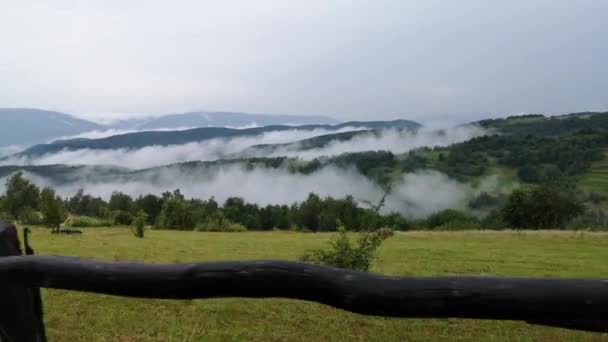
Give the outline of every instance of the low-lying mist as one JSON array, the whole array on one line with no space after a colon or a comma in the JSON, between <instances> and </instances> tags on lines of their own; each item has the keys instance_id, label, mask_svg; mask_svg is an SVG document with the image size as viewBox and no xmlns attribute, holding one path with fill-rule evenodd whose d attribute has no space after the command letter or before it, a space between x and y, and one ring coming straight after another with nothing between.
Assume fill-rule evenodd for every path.
<instances>
[{"instance_id":1,"label":"low-lying mist","mask_svg":"<svg viewBox=\"0 0 608 342\"><path fill-rule=\"evenodd\" d=\"M219 202L233 196L241 197L248 201L262 205L273 204L289 204L305 200L309 193L313 192L322 196L341 198L351 194L358 201L368 201L375 203L380 200L384 193L382 188L353 169L344 169L333 167L325 167L309 175L289 173L285 168L273 169L259 167L249 171L240 165L222 166L203 172L189 172L177 167L171 167L136 173L126 178L113 180L97 181L85 173L77 176L71 176L68 182L58 183L42 175L25 172L24 176L40 186L50 186L57 190L63 197L74 195L81 187L86 193L108 199L115 190L134 196L152 193L157 195L179 188L186 197L206 199L214 196ZM409 217L420 218L441 210L450 208L465 209L468 200L480 192L488 189L496 183L494 179L489 178L477 188L454 180L436 171L425 171L404 175L400 181L396 183L386 201L385 212L399 212ZM1 180L2 186L6 182Z\"/></svg>"},{"instance_id":2,"label":"low-lying mist","mask_svg":"<svg viewBox=\"0 0 608 342\"><path fill-rule=\"evenodd\" d=\"M422 147L430 147L428 148L447 146L457 143L466 141L476 137L486 135L487 131L481 127L472 125L466 125L443 130L423 130L414 131L384 130L379 132L379 134L366 134L356 135L351 139L344 141L335 140L322 147L302 150L299 143L272 149L267 149L261 148L257 151L249 152L249 156L262 157L277 157L282 156L293 157L297 157L304 160L310 160L323 156L336 156L345 153L350 153L368 151L390 151L396 154L404 153Z\"/></svg>"},{"instance_id":3,"label":"low-lying mist","mask_svg":"<svg viewBox=\"0 0 608 342\"><path fill-rule=\"evenodd\" d=\"M333 141L320 148L300 150L298 144L291 144L287 146L246 149L256 145L283 144L330 134L360 130L356 128L345 128L335 131L320 129L310 131L296 130L268 132L257 136L207 140L202 142L167 146L152 146L139 149L131 149L99 150L85 149L48 154L37 157L13 157L2 161L0 165L48 165L55 164L78 165L115 165L135 169L142 169L188 161L208 161L242 156L243 151L247 150L246 156L265 157L290 156L308 160L323 156L333 156L348 152L376 151L381 150L402 153L425 146L432 147L449 145L487 134L483 128L471 125L442 130L422 130L415 132L407 131L387 130L374 134L366 134L358 135L347 141Z\"/></svg>"}]
</instances>

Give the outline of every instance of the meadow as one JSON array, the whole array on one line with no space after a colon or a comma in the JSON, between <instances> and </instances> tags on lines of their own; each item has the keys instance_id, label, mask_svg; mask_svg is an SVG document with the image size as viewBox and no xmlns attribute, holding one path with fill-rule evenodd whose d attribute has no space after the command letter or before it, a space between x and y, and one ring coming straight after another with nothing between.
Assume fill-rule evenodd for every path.
<instances>
[{"instance_id":1,"label":"meadow","mask_svg":"<svg viewBox=\"0 0 608 342\"><path fill-rule=\"evenodd\" d=\"M603 160L594 162L592 165L591 169L580 177L579 185L583 189L587 191L591 191L600 193L604 194L608 193L608 158Z\"/></svg>"},{"instance_id":2,"label":"meadow","mask_svg":"<svg viewBox=\"0 0 608 342\"><path fill-rule=\"evenodd\" d=\"M283 299L243 299L239 298L183 301L134 299L56 290L43 290L45 319L49 341L220 341L247 340L274 341L439 341L444 340L479 341L608 341L608 335L604 335L531 325L522 322L451 319L401 319L370 317L349 313L319 304ZM398 233L382 246L373 272L392 275L462 275L564 277L608 277L608 233L549 231L465 231L461 232L416 232ZM172 263L198 261L274 259L297 260L306 250L322 246L333 236L329 233L266 232L229 233L213 233L149 230L144 239L136 239L127 228L86 228L82 236L57 236L42 228L35 228L30 240L38 254L54 254L76 256L111 261L138 261L152 263Z\"/></svg>"}]
</instances>

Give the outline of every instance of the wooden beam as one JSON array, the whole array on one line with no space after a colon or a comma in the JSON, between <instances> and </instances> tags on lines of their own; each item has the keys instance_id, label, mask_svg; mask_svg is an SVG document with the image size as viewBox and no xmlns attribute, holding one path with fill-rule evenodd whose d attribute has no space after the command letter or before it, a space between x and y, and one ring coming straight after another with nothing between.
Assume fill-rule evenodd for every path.
<instances>
[{"instance_id":1,"label":"wooden beam","mask_svg":"<svg viewBox=\"0 0 608 342\"><path fill-rule=\"evenodd\" d=\"M35 286L12 285L4 276L0 276L0 342L42 342L46 341L40 298L40 290ZM14 226L0 222L0 259L10 258L22 254L17 232Z\"/></svg>"},{"instance_id":2,"label":"wooden beam","mask_svg":"<svg viewBox=\"0 0 608 342\"><path fill-rule=\"evenodd\" d=\"M518 320L547 325L608 333L608 279L508 278L482 277L391 277L298 262L278 261L260 261L171 264L112 263L59 256L13 256L0 258L0 278L14 286L37 287L82 291L132 297L174 299L195 299L225 297L269 298L274 297L298 299L321 303L360 314L408 318L460 318Z\"/></svg>"}]
</instances>

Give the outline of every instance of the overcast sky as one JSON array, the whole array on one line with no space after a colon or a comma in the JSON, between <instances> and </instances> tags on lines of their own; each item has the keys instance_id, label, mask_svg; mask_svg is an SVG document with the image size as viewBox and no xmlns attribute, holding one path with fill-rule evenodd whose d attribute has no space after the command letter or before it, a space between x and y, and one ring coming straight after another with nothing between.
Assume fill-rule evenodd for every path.
<instances>
[{"instance_id":1,"label":"overcast sky","mask_svg":"<svg viewBox=\"0 0 608 342\"><path fill-rule=\"evenodd\" d=\"M405 0L199 1L54 1L0 0L0 107L31 107L66 111L90 118L117 117L122 115L167 113L197 110L210 110L298 114L326 114L341 120L410 118L422 121L467 121L476 118L528 112L557 113L590 110L608 110L608 0L522 0L500 1L474 0Z\"/></svg>"}]
</instances>

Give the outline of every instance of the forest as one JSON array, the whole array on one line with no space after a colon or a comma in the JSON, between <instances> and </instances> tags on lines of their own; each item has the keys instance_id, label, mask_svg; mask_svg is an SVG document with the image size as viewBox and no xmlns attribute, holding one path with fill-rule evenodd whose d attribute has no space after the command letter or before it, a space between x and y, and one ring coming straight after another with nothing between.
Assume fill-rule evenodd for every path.
<instances>
[{"instance_id":1,"label":"forest","mask_svg":"<svg viewBox=\"0 0 608 342\"><path fill-rule=\"evenodd\" d=\"M261 206L237 197L232 197L219 204L213 197L205 200L185 197L179 189L159 195L150 194L134 198L118 191L114 192L108 201L79 191L74 196L62 198L50 187L41 189L24 177L22 173L16 173L6 181L6 191L0 198L0 215L2 219L28 225L42 225L55 229L62 227L91 227L128 226L136 223L158 229L191 230L203 231L290 230L309 232L331 232L343 228L350 231L371 231L381 228L400 230L430 229L436 230L485 229L555 229L583 227L603 229L581 219L586 210L585 206L573 193L545 185L513 191L503 203L490 194L482 193L469 203L470 208L490 207L495 208L484 215L474 215L470 212L448 209L437 212L424 219L412 219L395 212L386 213L383 209L385 197L377 203L357 202L351 195L344 198L321 197L311 192L304 201L287 205L271 205Z\"/></svg>"}]
</instances>

